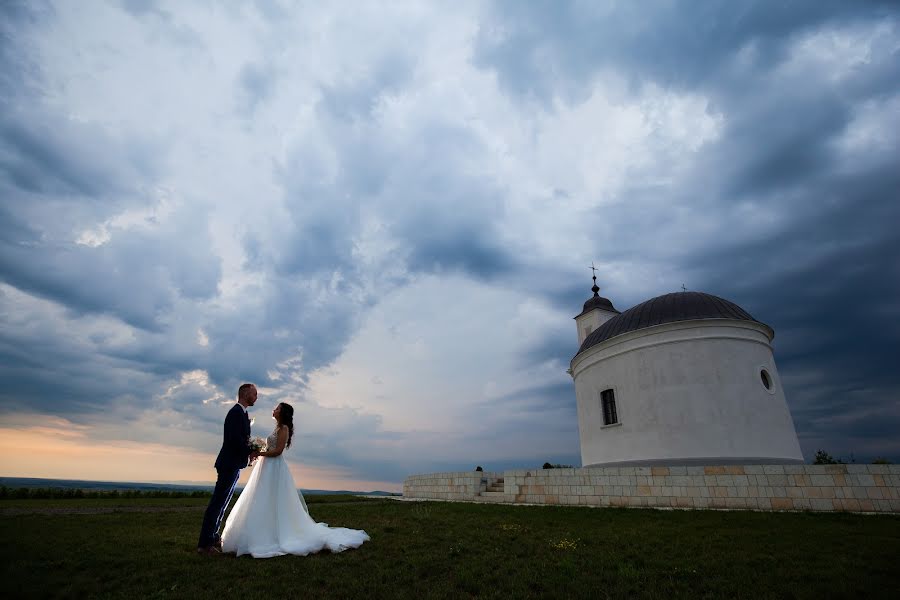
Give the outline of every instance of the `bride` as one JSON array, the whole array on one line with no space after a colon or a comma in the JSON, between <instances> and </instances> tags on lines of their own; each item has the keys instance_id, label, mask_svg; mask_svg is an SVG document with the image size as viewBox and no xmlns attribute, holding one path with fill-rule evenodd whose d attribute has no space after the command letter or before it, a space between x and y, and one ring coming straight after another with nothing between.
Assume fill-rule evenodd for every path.
<instances>
[{"instance_id":1,"label":"bride","mask_svg":"<svg viewBox=\"0 0 900 600\"><path fill-rule=\"evenodd\" d=\"M260 457L244 489L227 519L222 535L222 551L240 555L249 554L256 558L266 558L288 554L306 555L326 548L333 552L358 547L370 539L365 531L342 528L331 528L325 523L316 523L309 514L301 493L296 488L288 466L282 454L291 444L293 433L293 406L280 402L272 412L277 424L275 430L267 439L266 451L258 453Z\"/></svg>"}]
</instances>

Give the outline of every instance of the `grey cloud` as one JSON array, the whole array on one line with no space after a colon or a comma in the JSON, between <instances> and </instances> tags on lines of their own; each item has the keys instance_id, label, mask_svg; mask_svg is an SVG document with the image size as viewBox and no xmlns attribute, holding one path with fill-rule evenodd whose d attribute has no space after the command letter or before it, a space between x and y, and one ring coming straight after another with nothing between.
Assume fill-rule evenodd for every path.
<instances>
[{"instance_id":1,"label":"grey cloud","mask_svg":"<svg viewBox=\"0 0 900 600\"><path fill-rule=\"evenodd\" d=\"M16 201L23 202L22 194L37 194L26 199L31 202L41 202L44 196L77 196L81 202L102 200L108 207L121 205L119 197L131 191L135 181L147 180L158 174L166 150L155 140L133 136L126 140L99 124L80 120L47 100L50 94L39 52L32 47L31 36L39 33L45 21L53 17L54 9L43 3L16 4L4 3L6 9L17 6L22 8L0 23L0 54L4 59L0 74L0 109L0 178L17 191Z\"/></svg>"},{"instance_id":2,"label":"grey cloud","mask_svg":"<svg viewBox=\"0 0 900 600\"><path fill-rule=\"evenodd\" d=\"M161 4L156 0L120 0L121 6L129 13L136 16L143 16L153 14L157 14L158 15L163 13L159 6Z\"/></svg>"},{"instance_id":3,"label":"grey cloud","mask_svg":"<svg viewBox=\"0 0 900 600\"><path fill-rule=\"evenodd\" d=\"M42 248L43 252L37 255L34 248L5 246L0 259L0 270L5 280L19 288L58 300L72 310L80 312L109 312L118 314L126 323L145 329L155 329L159 327L157 320L161 313L171 307L174 297L169 289L155 285L157 281L152 267L135 268L134 262L139 263L144 251L143 247L124 242L122 250L131 260L118 263L119 255L109 247L85 248L70 244L59 244ZM117 263L124 267L116 277Z\"/></svg>"},{"instance_id":4,"label":"grey cloud","mask_svg":"<svg viewBox=\"0 0 900 600\"><path fill-rule=\"evenodd\" d=\"M861 462L869 462L876 458L887 458L895 462L900 454L900 444L895 433L900 419L900 408L896 400L900 395L900 386L855 387L851 384L841 385L839 381L837 385L828 384L800 390L799 399L803 404L799 416L795 415L801 447L808 458L813 457L816 451L822 449L847 461L854 459ZM885 396L891 399L885 402Z\"/></svg>"},{"instance_id":5,"label":"grey cloud","mask_svg":"<svg viewBox=\"0 0 900 600\"><path fill-rule=\"evenodd\" d=\"M149 31L153 37L160 35L173 42L184 47L191 48L195 51L204 48L200 38L196 31L174 16L172 12L163 7L163 3L158 0L119 0L120 6L133 18L147 22L151 24Z\"/></svg>"},{"instance_id":6,"label":"grey cloud","mask_svg":"<svg viewBox=\"0 0 900 600\"><path fill-rule=\"evenodd\" d=\"M340 210L332 213L322 210L315 214L295 217L295 229L289 240L280 248L277 266L280 274L284 275L297 274L311 275L343 270L350 271L353 249L351 236L359 230L359 213L343 202L347 209L347 213Z\"/></svg>"},{"instance_id":7,"label":"grey cloud","mask_svg":"<svg viewBox=\"0 0 900 600\"><path fill-rule=\"evenodd\" d=\"M273 255L279 275L331 272L353 273L354 238L359 234L363 210L380 217L402 250L406 269L415 272L461 271L480 279L492 279L515 270L516 262L496 231L503 214L503 198L491 182L458 175L456 168L481 149L470 133L441 123L428 123L418 137L402 145L378 125L349 124L329 114L325 121L333 151L327 161L322 151L307 144L298 145L275 174L283 184L286 204L292 219L292 231L274 248L268 248L252 235L245 245L256 266Z\"/></svg>"},{"instance_id":8,"label":"grey cloud","mask_svg":"<svg viewBox=\"0 0 900 600\"><path fill-rule=\"evenodd\" d=\"M265 244L261 244L257 232L251 232L247 242L248 255L257 262L251 263L256 267L269 268L271 263L280 276L295 275L311 276L347 269L351 262L354 235L359 231L360 221L359 198L348 193L346 186L350 183L343 179L334 180L329 174L332 169L326 150L304 141L292 148L284 164L276 166L274 176L283 189L284 203L290 218L287 232L276 240L270 240ZM344 176L345 171L341 168L339 172Z\"/></svg>"},{"instance_id":9,"label":"grey cloud","mask_svg":"<svg viewBox=\"0 0 900 600\"><path fill-rule=\"evenodd\" d=\"M265 65L247 63L241 70L238 76L238 102L240 110L249 116L252 116L258 105L266 100L272 94L275 84L276 75Z\"/></svg>"},{"instance_id":10,"label":"grey cloud","mask_svg":"<svg viewBox=\"0 0 900 600\"><path fill-rule=\"evenodd\" d=\"M255 0L254 6L264 18L274 23L279 23L285 21L290 15L289 11L287 6L282 4L279 0Z\"/></svg>"},{"instance_id":11,"label":"grey cloud","mask_svg":"<svg viewBox=\"0 0 900 600\"><path fill-rule=\"evenodd\" d=\"M742 48L753 48L752 70L767 70L784 58L785 46L793 35L829 23L845 24L897 15L890 2L849 3L834 1L781 4L694 2L687 5L672 2L599 4L570 2L500 2L492 5L492 16L482 25L476 47L475 62L496 71L502 83L515 94L547 98L567 89L576 97L583 93L580 85L602 69L611 67L638 81L645 78L675 87L716 87L720 80L731 81L728 71L734 68L735 53Z\"/></svg>"},{"instance_id":12,"label":"grey cloud","mask_svg":"<svg viewBox=\"0 0 900 600\"><path fill-rule=\"evenodd\" d=\"M576 429L577 422L574 418L576 409L574 384L570 381L549 384L516 391L512 393L482 401L478 404L485 408L490 407L496 409L503 415L501 429L514 429L521 425L521 419L529 420L538 414L542 419L546 417L541 413L552 412L566 422L566 430ZM491 424L492 428L498 424Z\"/></svg>"},{"instance_id":13,"label":"grey cloud","mask_svg":"<svg viewBox=\"0 0 900 600\"><path fill-rule=\"evenodd\" d=\"M139 406L145 399L143 390L152 389L160 383L160 379L136 366L123 361L96 355L92 346L51 328L43 328L38 336L34 330L14 331L8 320L4 334L0 339L0 372L5 383L3 392L0 396L0 409L4 412L27 412L34 411L45 414L64 415L75 422L83 422L105 412L117 404Z\"/></svg>"},{"instance_id":14,"label":"grey cloud","mask_svg":"<svg viewBox=\"0 0 900 600\"><path fill-rule=\"evenodd\" d=\"M179 296L201 300L215 294L220 273L219 260L208 256L203 229L193 222L181 222L173 230L155 234L129 232L124 235L114 231L111 241L96 247L84 246L72 242L31 239L28 243L0 239L0 274L7 281L24 290L58 301L74 311L113 314L135 327L158 331L164 326L160 318L171 309ZM190 228L189 235L185 235L185 228Z\"/></svg>"},{"instance_id":15,"label":"grey cloud","mask_svg":"<svg viewBox=\"0 0 900 600\"><path fill-rule=\"evenodd\" d=\"M400 91L409 85L415 68L415 57L407 53L391 52L381 56L375 57L367 62L369 66L360 76L348 81L322 84L321 89L322 96L318 105L320 111L327 113L330 117L341 120L349 120L368 119L374 109L382 99Z\"/></svg>"},{"instance_id":16,"label":"grey cloud","mask_svg":"<svg viewBox=\"0 0 900 600\"><path fill-rule=\"evenodd\" d=\"M567 365L577 349L574 325L570 330L555 332L552 336L544 337L521 353L517 359L527 366L535 366L555 359L562 365Z\"/></svg>"},{"instance_id":17,"label":"grey cloud","mask_svg":"<svg viewBox=\"0 0 900 600\"><path fill-rule=\"evenodd\" d=\"M113 139L96 125L80 123L45 113L41 114L7 105L0 127L0 171L5 179L24 192L43 194L74 194L86 199L95 199L102 196L110 200L127 190L135 179L145 179L155 171L155 153L145 142L136 140L126 144Z\"/></svg>"},{"instance_id":18,"label":"grey cloud","mask_svg":"<svg viewBox=\"0 0 900 600\"><path fill-rule=\"evenodd\" d=\"M436 222L432 228L423 223L423 230L418 233L419 238L414 242L408 266L414 271L431 272L440 272L446 270L459 271L479 279L490 280L499 274L513 270L514 263L507 251L491 239L489 232L482 232L472 228L464 228L460 230L447 229L444 223Z\"/></svg>"},{"instance_id":19,"label":"grey cloud","mask_svg":"<svg viewBox=\"0 0 900 600\"><path fill-rule=\"evenodd\" d=\"M459 174L470 153L477 154L480 150L477 143L462 131L434 125L426 130L424 140L429 148L427 158L418 156L418 148L411 148L399 166L402 171L393 168L396 185L393 191L400 196L385 206L385 217L395 238L406 246L408 266L413 271L424 272L459 271L478 279L491 281L515 271L519 262L499 233L505 212L503 192L497 189L492 181Z\"/></svg>"},{"instance_id":20,"label":"grey cloud","mask_svg":"<svg viewBox=\"0 0 900 600\"><path fill-rule=\"evenodd\" d=\"M146 244L153 242L145 237L114 238L109 244L94 248L74 244L80 230L93 229L120 212L145 205L149 201L146 191L158 173L163 149L152 140L114 136L102 126L65 117L43 102L43 91L32 83L41 73L22 69L20 63L11 63L2 72L17 84L3 98L3 115L0 119L0 192L4 198L3 209L9 225L0 235L0 276L17 287L64 304L74 311L119 314L125 321L144 328L158 327L157 316L173 303L174 293L161 283L167 269L147 259ZM171 257L168 270L183 293L193 298L208 292L210 279L201 265L185 256ZM19 30L7 43L15 45L25 34ZM198 277L185 277L184 268L191 268ZM30 51L24 45L19 51L28 57Z\"/></svg>"},{"instance_id":21,"label":"grey cloud","mask_svg":"<svg viewBox=\"0 0 900 600\"><path fill-rule=\"evenodd\" d=\"M850 118L846 105L822 99L816 91L803 98L793 98L787 92L769 100L776 105L768 110L758 108L738 125L742 130L733 127L728 130L729 144L725 148L736 153L731 170L735 173L729 186L721 191L731 197L756 196L774 191L782 192L794 185L809 186L811 178L833 164L831 153L824 142L844 129Z\"/></svg>"},{"instance_id":22,"label":"grey cloud","mask_svg":"<svg viewBox=\"0 0 900 600\"><path fill-rule=\"evenodd\" d=\"M15 44L15 38L14 33L24 27L34 26L42 19L52 15L53 9L49 2L42 0L29 1L25 0L10 0L0 4L0 30L3 34L0 38L0 46L4 51Z\"/></svg>"},{"instance_id":23,"label":"grey cloud","mask_svg":"<svg viewBox=\"0 0 900 600\"><path fill-rule=\"evenodd\" d=\"M761 266L772 265L773 271L749 289L740 289L738 282L728 282L733 277L720 272L714 276L726 294L735 287L745 299L743 303L759 318L772 324L776 330L776 343L795 330L801 339L790 339L790 345L778 354L780 367L784 372L813 370L821 372L832 389L803 403L790 402L801 413L820 403L827 404L838 414L851 414L857 409L856 402L847 393L855 389L883 389L884 400L895 397L900 378L892 365L894 352L900 340L896 303L900 295L900 271L894 258L900 254L900 244L895 237L875 237L855 247L841 243L841 231L863 223L852 221L850 215L837 213L813 224L809 231L834 233L835 250L798 269L778 263L786 261L764 245L741 248ZM822 244L803 236L804 231L794 230L797 239L790 243L777 245L783 249L797 246L800 254L804 244ZM891 221L900 220L900 213L895 209L881 216ZM804 344L805 331L815 332L815 336ZM800 396L800 388L787 397Z\"/></svg>"},{"instance_id":24,"label":"grey cloud","mask_svg":"<svg viewBox=\"0 0 900 600\"><path fill-rule=\"evenodd\" d=\"M235 389L242 381L251 381L264 385L276 385L277 381L268 375L279 363L295 357L300 361L288 369L284 376L300 377L301 386L310 371L330 363L339 355L359 322L361 298L335 290L320 289L314 281L298 281L287 278L272 278L264 288L248 292L246 304L226 311L209 310L203 317L203 328L209 339L209 347L191 352L190 358L173 356L155 344L133 350L136 359L147 360L154 356L165 359L162 369L197 368L206 370L215 384L224 389Z\"/></svg>"}]
</instances>

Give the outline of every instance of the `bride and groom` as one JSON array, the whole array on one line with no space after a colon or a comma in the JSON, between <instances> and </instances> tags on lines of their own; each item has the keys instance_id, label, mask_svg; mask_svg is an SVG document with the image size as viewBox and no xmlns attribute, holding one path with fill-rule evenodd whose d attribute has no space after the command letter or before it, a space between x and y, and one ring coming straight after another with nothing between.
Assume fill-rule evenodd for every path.
<instances>
[{"instance_id":1,"label":"bride and groom","mask_svg":"<svg viewBox=\"0 0 900 600\"><path fill-rule=\"evenodd\" d=\"M224 426L224 441L215 463L218 476L213 494L205 513L197 549L198 553L210 555L222 553L249 554L256 558L266 558L288 554L305 555L325 549L335 552L358 547L370 538L365 531L342 528L331 528L325 523L316 523L309 514L301 493L296 488L288 466L282 454L290 446L293 433L293 407L286 403L279 403L272 413L276 423L275 430L267 437L265 450L253 450L250 445L250 420L246 411L257 401L257 391L254 385L245 383L239 387L237 402L227 414ZM219 531L227 507L230 502L241 470L249 464L255 465L252 474L229 515L220 536Z\"/></svg>"}]
</instances>

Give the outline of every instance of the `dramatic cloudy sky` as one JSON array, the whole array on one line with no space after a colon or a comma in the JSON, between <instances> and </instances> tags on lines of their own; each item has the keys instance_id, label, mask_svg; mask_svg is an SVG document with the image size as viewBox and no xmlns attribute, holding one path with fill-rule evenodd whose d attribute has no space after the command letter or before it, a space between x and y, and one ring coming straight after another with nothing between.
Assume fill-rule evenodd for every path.
<instances>
[{"instance_id":1,"label":"dramatic cloudy sky","mask_svg":"<svg viewBox=\"0 0 900 600\"><path fill-rule=\"evenodd\" d=\"M776 330L776 358L806 459L820 447L843 457L900 459L900 146L900 10L891 2L345 2L9 1L0 2L0 374L0 475L146 480L211 480L224 414L242 380L259 384L255 431L265 436L277 401L295 404L297 435L290 457L300 486L396 489L408 473L580 462L573 383L565 371L578 345L573 318L589 295L592 260L602 289L620 310L685 285L733 300Z\"/></svg>"}]
</instances>

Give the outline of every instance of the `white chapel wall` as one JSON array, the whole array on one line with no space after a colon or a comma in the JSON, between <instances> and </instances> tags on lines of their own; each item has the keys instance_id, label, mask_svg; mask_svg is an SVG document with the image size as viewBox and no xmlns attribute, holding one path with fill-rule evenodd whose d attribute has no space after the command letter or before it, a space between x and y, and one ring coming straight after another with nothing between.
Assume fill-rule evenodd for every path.
<instances>
[{"instance_id":1,"label":"white chapel wall","mask_svg":"<svg viewBox=\"0 0 900 600\"><path fill-rule=\"evenodd\" d=\"M777 372L766 329L754 323L718 320L673 323L631 332L589 349L573 363L583 464L587 466L609 464L690 464L802 462L803 458ZM599 392L609 388L614 389L620 425L604 426ZM758 372L763 366L769 374L774 389L766 390Z\"/></svg>"}]
</instances>

